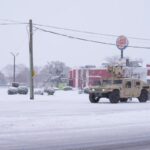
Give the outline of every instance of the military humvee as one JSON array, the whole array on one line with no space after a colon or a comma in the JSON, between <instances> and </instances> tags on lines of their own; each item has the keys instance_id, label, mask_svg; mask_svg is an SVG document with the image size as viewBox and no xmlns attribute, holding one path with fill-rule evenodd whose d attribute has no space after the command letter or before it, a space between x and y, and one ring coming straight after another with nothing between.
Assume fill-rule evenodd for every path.
<instances>
[{"instance_id":1,"label":"military humvee","mask_svg":"<svg viewBox=\"0 0 150 150\"><path fill-rule=\"evenodd\" d=\"M113 74L113 76L109 79L104 79L96 86L90 87L89 92L89 99L91 103L98 103L101 97L102 98L109 98L110 102L113 103L123 102L127 102L128 98L132 98L133 97L138 98L139 102L146 102L148 99L149 91L150 87L144 82L138 79L128 78L124 78L123 75L123 71L122 67L110 67L112 68L108 68L109 72Z\"/></svg>"}]
</instances>

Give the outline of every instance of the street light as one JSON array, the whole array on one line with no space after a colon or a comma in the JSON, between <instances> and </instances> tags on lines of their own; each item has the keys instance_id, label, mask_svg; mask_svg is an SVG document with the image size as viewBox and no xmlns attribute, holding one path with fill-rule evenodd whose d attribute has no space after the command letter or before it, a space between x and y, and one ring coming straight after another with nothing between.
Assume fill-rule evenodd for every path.
<instances>
[{"instance_id":1,"label":"street light","mask_svg":"<svg viewBox=\"0 0 150 150\"><path fill-rule=\"evenodd\" d=\"M17 56L20 54L18 53L15 54L12 52L9 53L13 56L14 60L13 69L13 82L15 82L15 71L16 63L15 65L16 57Z\"/></svg>"}]
</instances>

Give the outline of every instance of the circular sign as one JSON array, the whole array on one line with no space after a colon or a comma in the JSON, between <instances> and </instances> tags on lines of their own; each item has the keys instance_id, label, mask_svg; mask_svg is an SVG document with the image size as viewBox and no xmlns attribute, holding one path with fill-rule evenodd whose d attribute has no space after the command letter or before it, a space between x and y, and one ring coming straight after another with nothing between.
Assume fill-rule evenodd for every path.
<instances>
[{"instance_id":1,"label":"circular sign","mask_svg":"<svg viewBox=\"0 0 150 150\"><path fill-rule=\"evenodd\" d=\"M128 39L124 36L122 35L118 37L116 41L116 45L118 49L123 50L127 47L129 42L128 43Z\"/></svg>"}]
</instances>

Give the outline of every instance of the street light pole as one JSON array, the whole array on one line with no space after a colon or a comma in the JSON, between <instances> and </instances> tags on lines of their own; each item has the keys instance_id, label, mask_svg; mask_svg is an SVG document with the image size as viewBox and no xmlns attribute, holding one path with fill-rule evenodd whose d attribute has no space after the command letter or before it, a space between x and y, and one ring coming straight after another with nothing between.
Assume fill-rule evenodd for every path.
<instances>
[{"instance_id":1,"label":"street light pole","mask_svg":"<svg viewBox=\"0 0 150 150\"><path fill-rule=\"evenodd\" d=\"M12 55L14 60L13 61L13 82L15 82L16 70L16 56L18 56L20 54L18 53L15 54L11 52L11 56Z\"/></svg>"}]
</instances>

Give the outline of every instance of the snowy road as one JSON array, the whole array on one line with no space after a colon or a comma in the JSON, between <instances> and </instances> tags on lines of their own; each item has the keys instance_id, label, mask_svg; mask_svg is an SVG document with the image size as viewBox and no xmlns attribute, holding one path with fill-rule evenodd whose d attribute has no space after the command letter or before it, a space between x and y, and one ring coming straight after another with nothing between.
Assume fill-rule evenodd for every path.
<instances>
[{"instance_id":1,"label":"snowy road","mask_svg":"<svg viewBox=\"0 0 150 150\"><path fill-rule=\"evenodd\" d=\"M64 92L59 90L54 96L36 96L34 101L29 100L29 96L23 96L17 95L13 96L9 96L5 93L2 93L6 92L3 88L0 92L1 97L0 98L0 150L121 150L150 150L150 102L141 104L135 99L133 102L114 104L110 104L107 99L102 99L101 103L95 104L90 104L88 100L88 95L84 94L79 95L76 91L68 91Z\"/></svg>"}]
</instances>

